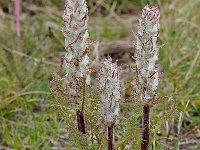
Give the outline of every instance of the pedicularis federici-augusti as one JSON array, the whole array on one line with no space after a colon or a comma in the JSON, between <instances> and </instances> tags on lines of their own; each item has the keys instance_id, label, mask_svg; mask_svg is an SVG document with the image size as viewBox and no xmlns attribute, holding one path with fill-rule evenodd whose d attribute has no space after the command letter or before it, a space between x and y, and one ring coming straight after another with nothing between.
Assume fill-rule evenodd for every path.
<instances>
[{"instance_id":1,"label":"pedicularis federici-augusti","mask_svg":"<svg viewBox=\"0 0 200 150\"><path fill-rule=\"evenodd\" d=\"M89 65L90 61L88 55L89 48L88 47L88 40L89 36L87 27L88 19L88 9L85 0L67 0L64 11L63 18L64 22L63 33L65 37L65 45L66 53L62 60L63 62L66 73L65 79L67 83L67 88L70 94L79 99L81 96L82 98L82 105L81 110L77 109L77 122L78 130L83 133L86 133L85 129L84 116L83 111L84 113L85 91L86 85L90 85L90 78ZM80 94L81 89L82 90L82 94Z\"/></svg>"},{"instance_id":2,"label":"pedicularis federici-augusti","mask_svg":"<svg viewBox=\"0 0 200 150\"><path fill-rule=\"evenodd\" d=\"M98 74L99 82L99 88L101 103L101 112L107 127L108 148L109 150L113 150L113 128L116 121L117 117L119 114L119 101L121 97L120 95L121 93L121 87L120 80L119 75L120 77L120 72L121 68L117 66L117 64L116 63L112 63L112 60L110 56L108 59L105 59Z\"/></svg>"},{"instance_id":3,"label":"pedicularis federici-augusti","mask_svg":"<svg viewBox=\"0 0 200 150\"><path fill-rule=\"evenodd\" d=\"M148 149L150 130L149 132L150 122L149 112L150 113L149 103L155 99L157 86L158 86L158 78L159 78L157 70L155 65L158 58L159 46L157 46L157 39L159 35L159 30L160 26L159 23L160 11L158 7L153 7L149 5L146 5L142 11L142 15L140 19L139 20L138 32L139 33L135 34L136 40L135 46L136 50L135 53L136 63L138 82L136 90L139 94L143 105L143 117L142 122L143 132L142 136L141 149L144 150Z\"/></svg>"},{"instance_id":4,"label":"pedicularis federici-augusti","mask_svg":"<svg viewBox=\"0 0 200 150\"><path fill-rule=\"evenodd\" d=\"M84 105L86 97L86 87L91 84L90 70L89 68L90 60L88 55L89 49L89 36L87 27L88 19L88 9L86 4L86 0L67 0L63 16L64 26L62 30L65 37L65 45L66 53L61 60L61 66L64 70L66 75L63 79L67 93L65 96L70 96L74 98L77 104L80 104L80 99L82 102L80 107L76 108L77 128L80 133L86 134L84 115ZM147 5L142 11L142 15L139 21L138 32L134 34L136 39L135 46L135 57L136 61L137 81L136 91L140 96L141 102L143 106L142 129L143 127L141 146L141 150L148 150L150 131L150 108L149 104L155 99L159 79L158 72L156 68L156 62L158 59L159 46L157 46L157 39L159 35L159 22L160 12L158 7ZM114 127L116 124L117 117L119 114L119 102L121 98L121 86L120 75L122 68L113 63L111 57L104 60L98 73L98 89L101 113L105 124L107 128L107 134L108 150L114 150ZM66 100L69 97L65 97Z\"/></svg>"}]
</instances>

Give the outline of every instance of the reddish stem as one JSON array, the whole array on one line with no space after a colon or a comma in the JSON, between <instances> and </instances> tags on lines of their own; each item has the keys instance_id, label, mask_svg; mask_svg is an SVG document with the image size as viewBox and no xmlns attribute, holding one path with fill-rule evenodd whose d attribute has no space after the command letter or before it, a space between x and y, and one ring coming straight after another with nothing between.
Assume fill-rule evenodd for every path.
<instances>
[{"instance_id":1,"label":"reddish stem","mask_svg":"<svg viewBox=\"0 0 200 150\"><path fill-rule=\"evenodd\" d=\"M86 134L85 127L84 117L83 112L79 111L81 110L76 110L77 117L77 121L78 131L82 133L82 134Z\"/></svg>"},{"instance_id":2,"label":"reddish stem","mask_svg":"<svg viewBox=\"0 0 200 150\"><path fill-rule=\"evenodd\" d=\"M108 144L108 150L114 150L113 139L113 132L114 128L113 130L114 125L112 124L113 125L108 125L107 131L108 137L107 136L108 140L107 138Z\"/></svg>"},{"instance_id":3,"label":"reddish stem","mask_svg":"<svg viewBox=\"0 0 200 150\"><path fill-rule=\"evenodd\" d=\"M148 150L149 141L150 131L150 107L148 105L144 105L146 106L143 106L143 112L142 125L143 131L142 135L141 150Z\"/></svg>"}]
</instances>

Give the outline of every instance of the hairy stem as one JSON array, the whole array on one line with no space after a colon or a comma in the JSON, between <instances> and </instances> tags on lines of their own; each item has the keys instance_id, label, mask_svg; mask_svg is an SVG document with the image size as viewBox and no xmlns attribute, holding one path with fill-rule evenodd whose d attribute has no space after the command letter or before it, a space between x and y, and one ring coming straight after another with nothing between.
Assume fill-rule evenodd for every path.
<instances>
[{"instance_id":1,"label":"hairy stem","mask_svg":"<svg viewBox=\"0 0 200 150\"><path fill-rule=\"evenodd\" d=\"M76 110L77 119L78 131L84 134L86 134L85 127L84 117L83 112L79 111L81 110Z\"/></svg>"},{"instance_id":2,"label":"hairy stem","mask_svg":"<svg viewBox=\"0 0 200 150\"><path fill-rule=\"evenodd\" d=\"M146 106L143 106L143 111L142 126L143 130L142 137L141 146L141 150L148 150L149 141L150 131L150 107L148 105L144 105Z\"/></svg>"},{"instance_id":3,"label":"hairy stem","mask_svg":"<svg viewBox=\"0 0 200 150\"><path fill-rule=\"evenodd\" d=\"M112 125L108 125L107 131L108 137L107 136L108 140L107 138L108 144L108 150L114 150L113 139L113 132L114 128L112 127L114 127L113 123Z\"/></svg>"}]
</instances>

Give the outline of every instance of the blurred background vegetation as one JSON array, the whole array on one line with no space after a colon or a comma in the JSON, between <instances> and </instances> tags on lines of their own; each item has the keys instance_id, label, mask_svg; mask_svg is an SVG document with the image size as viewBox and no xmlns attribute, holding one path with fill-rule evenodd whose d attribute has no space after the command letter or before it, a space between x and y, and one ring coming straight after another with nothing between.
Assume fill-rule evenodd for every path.
<instances>
[{"instance_id":1,"label":"blurred background vegetation","mask_svg":"<svg viewBox=\"0 0 200 150\"><path fill-rule=\"evenodd\" d=\"M22 9L20 17L21 25L21 38L16 37L14 10L14 0L1 0L0 3L0 149L5 149L9 148L14 149L66 149L68 138L66 123L51 107L52 102L52 98L50 94L49 83L50 77L52 72L59 71L59 61L61 55L64 51L64 38L61 31L62 23L62 15L64 8L65 0L22 0ZM160 50L160 56L159 65L161 75L159 91L158 95L172 97L176 102L177 110L174 115L170 120L162 122L161 128L155 130L155 134L152 134L152 148L156 149L161 149L167 145L168 149L200 149L200 71L200 46L199 42L200 38L200 0L139 0L88 0L90 15L89 31L92 38L106 43L120 41L129 38L133 41L131 30L136 31L139 16L142 8L148 3L158 5L161 10L160 31L159 44L165 44ZM154 111L159 113L155 115L155 122L161 117L166 106L161 104L156 107ZM130 127L128 131L132 132L135 130ZM167 139L168 141L162 142L162 139Z\"/></svg>"}]
</instances>

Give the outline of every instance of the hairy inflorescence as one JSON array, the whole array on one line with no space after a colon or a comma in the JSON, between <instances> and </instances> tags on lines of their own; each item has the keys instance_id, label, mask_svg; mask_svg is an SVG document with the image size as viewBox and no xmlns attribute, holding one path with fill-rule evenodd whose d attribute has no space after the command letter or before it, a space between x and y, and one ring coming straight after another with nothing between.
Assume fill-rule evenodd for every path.
<instances>
[{"instance_id":1,"label":"hairy inflorescence","mask_svg":"<svg viewBox=\"0 0 200 150\"><path fill-rule=\"evenodd\" d=\"M119 79L121 68L117 66L117 64L116 63L112 63L112 59L110 57L107 59L105 59L98 74L99 80L99 87L101 102L101 111L104 119L106 123L111 124L115 123L117 117L119 113L119 101L121 96L120 95L121 86L120 83L120 79Z\"/></svg>"},{"instance_id":2,"label":"hairy inflorescence","mask_svg":"<svg viewBox=\"0 0 200 150\"><path fill-rule=\"evenodd\" d=\"M136 90L140 95L143 104L144 104L153 99L155 95L155 94L158 84L159 77L158 72L156 68L156 62L158 59L159 50L159 46L157 46L157 39L159 35L159 22L160 12L158 7L153 7L149 5L146 5L142 11L142 15L140 19L139 20L138 32L136 35L135 33L136 41L135 45L136 49L135 53L137 72L138 78L138 82Z\"/></svg>"},{"instance_id":3,"label":"hairy inflorescence","mask_svg":"<svg viewBox=\"0 0 200 150\"><path fill-rule=\"evenodd\" d=\"M89 52L88 45L88 38L89 36L87 27L88 19L88 9L85 0L67 0L63 17L64 22L63 33L65 37L65 45L66 53L63 59L64 66L66 71L66 76L68 91L69 91L71 95L76 96L78 95L79 87L81 87L83 80L85 80L87 85L91 84L90 83L89 63L88 50Z\"/></svg>"}]
</instances>

